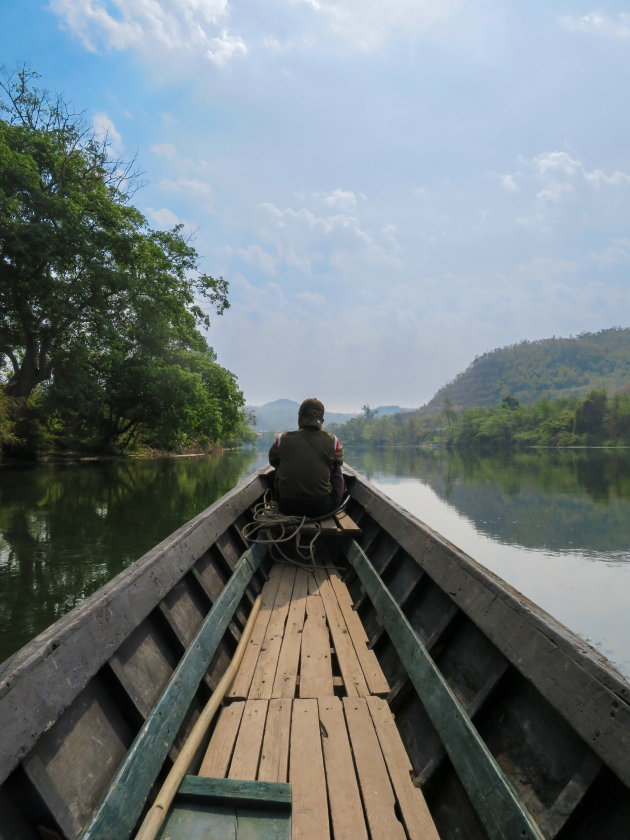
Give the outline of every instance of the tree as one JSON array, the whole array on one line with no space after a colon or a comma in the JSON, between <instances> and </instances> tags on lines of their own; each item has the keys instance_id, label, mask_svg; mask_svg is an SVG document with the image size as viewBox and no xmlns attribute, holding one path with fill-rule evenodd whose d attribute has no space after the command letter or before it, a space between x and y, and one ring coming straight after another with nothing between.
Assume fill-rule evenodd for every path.
<instances>
[{"instance_id":1,"label":"tree","mask_svg":"<svg viewBox=\"0 0 630 840\"><path fill-rule=\"evenodd\" d=\"M77 357L77 346L102 354L113 347L129 356L138 344L161 353L166 345L200 351L206 344L198 329L210 322L198 302L206 298L219 314L228 306L226 281L197 273L197 254L178 227L169 232L151 231L144 216L128 202L137 181L132 165L110 158L107 139L99 139L62 97L34 87L38 74L24 66L13 75L3 69L0 81L0 327L0 369L8 359L10 375L4 392L14 398L26 399L38 385L59 374L62 366Z\"/></svg>"},{"instance_id":2,"label":"tree","mask_svg":"<svg viewBox=\"0 0 630 840\"><path fill-rule=\"evenodd\" d=\"M362 413L363 417L367 422L375 418L378 412L378 409L372 409L368 404L364 404L361 408Z\"/></svg>"}]
</instances>

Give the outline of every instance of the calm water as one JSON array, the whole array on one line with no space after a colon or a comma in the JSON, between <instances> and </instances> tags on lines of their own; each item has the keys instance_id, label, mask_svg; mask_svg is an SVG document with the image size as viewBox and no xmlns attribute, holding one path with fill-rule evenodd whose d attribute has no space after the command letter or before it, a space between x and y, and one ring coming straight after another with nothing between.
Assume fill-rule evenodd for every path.
<instances>
[{"instance_id":1,"label":"calm water","mask_svg":"<svg viewBox=\"0 0 630 840\"><path fill-rule=\"evenodd\" d=\"M630 453L598 450L542 451L506 457L483 457L414 449L395 449L383 451L347 450L347 462L381 488L385 493L595 645L627 675L630 671ZM0 662L6 657L258 467L265 463L266 453L232 452L218 458L187 458L94 463L0 470Z\"/></svg>"}]
</instances>

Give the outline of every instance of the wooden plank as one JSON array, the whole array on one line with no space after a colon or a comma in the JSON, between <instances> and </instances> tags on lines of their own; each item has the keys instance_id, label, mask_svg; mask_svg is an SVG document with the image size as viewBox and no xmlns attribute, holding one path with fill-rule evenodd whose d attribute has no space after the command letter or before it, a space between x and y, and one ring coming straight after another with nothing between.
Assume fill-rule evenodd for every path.
<instances>
[{"instance_id":1,"label":"wooden plank","mask_svg":"<svg viewBox=\"0 0 630 840\"><path fill-rule=\"evenodd\" d=\"M261 598L261 606L251 636L238 672L228 696L232 699L246 699L260 651L262 646L281 577L281 567L275 564L271 569L269 578L263 587Z\"/></svg>"},{"instance_id":2,"label":"wooden plank","mask_svg":"<svg viewBox=\"0 0 630 840\"><path fill-rule=\"evenodd\" d=\"M363 672L334 592L326 572L320 568L314 572L325 608L328 623L341 673L348 696L368 696L369 690Z\"/></svg>"},{"instance_id":3,"label":"wooden plank","mask_svg":"<svg viewBox=\"0 0 630 840\"><path fill-rule=\"evenodd\" d=\"M368 840L368 835L348 736L341 701L338 697L326 697L318 701L321 734L332 827L335 840Z\"/></svg>"},{"instance_id":4,"label":"wooden plank","mask_svg":"<svg viewBox=\"0 0 630 840\"><path fill-rule=\"evenodd\" d=\"M233 753L237 735L245 705L244 701L233 703L223 708L207 749L199 771L199 776L222 778L227 776L228 769Z\"/></svg>"},{"instance_id":5,"label":"wooden plank","mask_svg":"<svg viewBox=\"0 0 630 840\"><path fill-rule=\"evenodd\" d=\"M317 594L309 594L306 600L307 619L302 633L299 693L301 698L328 697L334 694L329 632L326 623L325 609L321 597Z\"/></svg>"},{"instance_id":6,"label":"wooden plank","mask_svg":"<svg viewBox=\"0 0 630 840\"><path fill-rule=\"evenodd\" d=\"M229 778L254 781L257 777L258 768L268 704L267 700L248 700L246 702L228 774Z\"/></svg>"},{"instance_id":7,"label":"wooden plank","mask_svg":"<svg viewBox=\"0 0 630 840\"><path fill-rule=\"evenodd\" d=\"M259 781L274 782L287 782L292 703L291 699L273 699L269 702L258 774Z\"/></svg>"},{"instance_id":8,"label":"wooden plank","mask_svg":"<svg viewBox=\"0 0 630 840\"><path fill-rule=\"evenodd\" d=\"M376 697L369 697L366 701L381 748L408 835L409 840L439 840L438 833L422 793L411 781L412 767L386 700Z\"/></svg>"},{"instance_id":9,"label":"wooden plank","mask_svg":"<svg viewBox=\"0 0 630 840\"><path fill-rule=\"evenodd\" d=\"M335 515L339 528L346 534L361 534L361 529L349 515L344 510Z\"/></svg>"},{"instance_id":10,"label":"wooden plank","mask_svg":"<svg viewBox=\"0 0 630 840\"><path fill-rule=\"evenodd\" d=\"M406 835L403 827L396 816L394 795L387 770L365 698L343 697L344 710L356 765L358 778L370 832L371 840L406 840Z\"/></svg>"},{"instance_id":11,"label":"wooden plank","mask_svg":"<svg viewBox=\"0 0 630 840\"><path fill-rule=\"evenodd\" d=\"M207 778L202 778L198 776L188 775L183 779L177 794L179 798L206 803L223 804L241 808L250 807L263 807L267 806L276 810L290 811L292 806L291 786L286 783L276 783L246 780Z\"/></svg>"},{"instance_id":12,"label":"wooden plank","mask_svg":"<svg viewBox=\"0 0 630 840\"><path fill-rule=\"evenodd\" d=\"M150 791L176 736L200 682L231 620L234 610L241 599L245 588L266 554L266 549L255 544L243 556L221 595L205 620L197 636L183 657L150 716L142 727L123 762L113 777L110 786L81 837L85 840L116 838L122 840L131 834L141 814Z\"/></svg>"},{"instance_id":13,"label":"wooden plank","mask_svg":"<svg viewBox=\"0 0 630 840\"><path fill-rule=\"evenodd\" d=\"M542 840L541 832L473 725L465 711L444 679L419 638L363 552L355 540L350 548L348 559L364 584L371 600L379 614L401 661L445 748L454 767L490 837L508 840L518 837Z\"/></svg>"},{"instance_id":14,"label":"wooden plank","mask_svg":"<svg viewBox=\"0 0 630 840\"><path fill-rule=\"evenodd\" d=\"M237 814L237 840L291 840L291 813L270 813L266 811L246 809L246 810L238 809Z\"/></svg>"},{"instance_id":15,"label":"wooden plank","mask_svg":"<svg viewBox=\"0 0 630 840\"><path fill-rule=\"evenodd\" d=\"M350 635L366 681L371 694L386 696L390 692L390 687L373 650L368 648L368 640L362 622L353 607L351 598L347 587L336 573L330 571L329 578Z\"/></svg>"},{"instance_id":16,"label":"wooden plank","mask_svg":"<svg viewBox=\"0 0 630 840\"><path fill-rule=\"evenodd\" d=\"M237 833L237 818L236 809L222 806L202 805L182 803L174 806L168 814L164 825L159 835L159 840L188 840L202 837L206 840L238 840Z\"/></svg>"},{"instance_id":17,"label":"wooden plank","mask_svg":"<svg viewBox=\"0 0 630 840\"><path fill-rule=\"evenodd\" d=\"M297 700L293 701L291 736L289 780L292 788L293 799L292 822L293 827L292 840L330 840L328 808L317 701L313 699Z\"/></svg>"},{"instance_id":18,"label":"wooden plank","mask_svg":"<svg viewBox=\"0 0 630 840\"><path fill-rule=\"evenodd\" d=\"M271 699L278 662L296 574L296 568L292 566L283 566L281 578L263 642L250 687L248 696L253 699Z\"/></svg>"},{"instance_id":19,"label":"wooden plank","mask_svg":"<svg viewBox=\"0 0 630 840\"><path fill-rule=\"evenodd\" d=\"M303 627L308 589L308 574L305 569L299 568L297 572L283 640L272 690L272 697L278 697L293 698L295 695Z\"/></svg>"}]
</instances>

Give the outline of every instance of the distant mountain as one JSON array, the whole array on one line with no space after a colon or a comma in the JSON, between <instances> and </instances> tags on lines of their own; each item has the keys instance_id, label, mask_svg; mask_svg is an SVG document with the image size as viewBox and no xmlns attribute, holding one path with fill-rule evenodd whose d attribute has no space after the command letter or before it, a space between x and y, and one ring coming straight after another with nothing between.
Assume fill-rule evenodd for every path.
<instances>
[{"instance_id":1,"label":"distant mountain","mask_svg":"<svg viewBox=\"0 0 630 840\"><path fill-rule=\"evenodd\" d=\"M246 406L247 410L253 412L256 418L256 431L260 432L267 431L273 431L278 432L297 428L297 417L300 403L287 399L279 399L260 406ZM325 417L324 428L330 423L344 423L353 418L359 416L360 412L352 413L326 412ZM376 409L379 417L387 415L411 411L414 409L408 409L397 406L380 406Z\"/></svg>"},{"instance_id":2,"label":"distant mountain","mask_svg":"<svg viewBox=\"0 0 630 840\"><path fill-rule=\"evenodd\" d=\"M596 333L586 333L574 338L554 338L522 343L494 350L475 359L467 369L446 385L419 411L423 414L443 410L445 398L449 400L453 408L497 405L507 396L515 397L523 404L531 404L542 399L554 400L569 396L583 397L593 389L605 389L611 394L630 389L630 329L612 328Z\"/></svg>"}]
</instances>

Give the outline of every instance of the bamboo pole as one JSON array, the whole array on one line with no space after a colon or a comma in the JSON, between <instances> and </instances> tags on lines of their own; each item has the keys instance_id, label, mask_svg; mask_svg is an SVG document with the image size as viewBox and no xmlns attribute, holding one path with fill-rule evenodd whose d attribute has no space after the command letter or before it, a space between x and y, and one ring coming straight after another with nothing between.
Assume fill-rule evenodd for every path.
<instances>
[{"instance_id":1,"label":"bamboo pole","mask_svg":"<svg viewBox=\"0 0 630 840\"><path fill-rule=\"evenodd\" d=\"M147 813L139 830L134 840L154 840L160 829L173 799L206 732L210 723L235 677L250 637L261 603L260 594L255 601L233 658L216 688L195 724L164 782L154 803Z\"/></svg>"}]
</instances>

